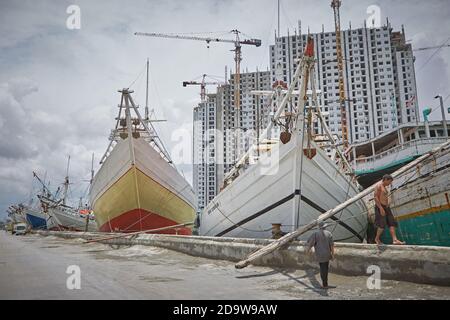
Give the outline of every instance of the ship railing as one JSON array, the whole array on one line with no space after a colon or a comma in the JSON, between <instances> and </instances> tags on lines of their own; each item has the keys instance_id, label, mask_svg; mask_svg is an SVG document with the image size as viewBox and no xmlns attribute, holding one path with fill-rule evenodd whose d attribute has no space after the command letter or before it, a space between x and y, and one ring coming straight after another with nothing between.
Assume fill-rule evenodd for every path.
<instances>
[{"instance_id":1,"label":"ship railing","mask_svg":"<svg viewBox=\"0 0 450 320\"><path fill-rule=\"evenodd\" d=\"M445 137L435 137L433 138L422 138L411 140L375 155L356 159L355 164L356 170L363 170L374 169L376 163L384 160L385 164L391 163L392 161L401 160L409 156L418 156L430 150L427 149L423 148L419 150L419 147L427 146L431 149L433 146L438 145L446 141L448 139ZM382 165L381 163L376 166Z\"/></svg>"}]
</instances>

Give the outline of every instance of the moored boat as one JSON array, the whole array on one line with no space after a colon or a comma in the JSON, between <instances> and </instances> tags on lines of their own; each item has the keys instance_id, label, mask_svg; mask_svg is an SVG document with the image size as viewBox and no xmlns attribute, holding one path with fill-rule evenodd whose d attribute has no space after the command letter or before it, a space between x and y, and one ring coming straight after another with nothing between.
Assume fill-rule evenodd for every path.
<instances>
[{"instance_id":1,"label":"moored boat","mask_svg":"<svg viewBox=\"0 0 450 320\"><path fill-rule=\"evenodd\" d=\"M61 203L55 200L41 196L40 199L44 209L49 217L47 220L47 228L50 230L59 230L82 231L88 231L90 232L97 231L97 225L94 217L89 210L81 210Z\"/></svg>"},{"instance_id":2,"label":"moored boat","mask_svg":"<svg viewBox=\"0 0 450 320\"><path fill-rule=\"evenodd\" d=\"M450 145L438 151L431 157L422 163L410 169L400 177L394 180L391 187L390 198L390 205L393 213L398 223L397 234L398 238L410 245L423 245L450 246ZM374 207L373 196L369 196L367 200L370 204L370 210L369 215L373 218L374 212ZM387 229L381 238L384 243L391 243L392 240Z\"/></svg>"},{"instance_id":3,"label":"moored boat","mask_svg":"<svg viewBox=\"0 0 450 320\"><path fill-rule=\"evenodd\" d=\"M109 146L101 161L101 166L95 175L90 190L90 202L100 231L110 232L112 231L129 232L158 229L183 224L192 223L195 218L194 194L190 185L176 169L148 117L148 112L146 107L146 117L142 118L130 94L134 92L124 88L121 92L121 102L115 128L111 134ZM189 235L192 231L192 226L181 226L177 228L160 231L162 233Z\"/></svg>"},{"instance_id":4,"label":"moored boat","mask_svg":"<svg viewBox=\"0 0 450 320\"><path fill-rule=\"evenodd\" d=\"M58 194L61 189L59 187L55 195L52 195L42 180L38 177L36 173L33 173L35 178L40 182L43 188L42 194L38 196L41 204L42 210L48 216L47 221L47 229L52 230L88 231L97 231L97 226L93 215L88 208L83 208L81 200L78 208L67 205L67 199L70 182L69 181L69 173L70 155L68 158L67 170L63 185L63 193L61 198L58 198Z\"/></svg>"},{"instance_id":5,"label":"moored boat","mask_svg":"<svg viewBox=\"0 0 450 320\"><path fill-rule=\"evenodd\" d=\"M284 96L280 96L284 90L279 80L274 85L277 104L277 112L257 143L239 160L225 179L225 186L203 211L200 218L200 235L215 236L261 238L270 238L272 234L272 225L281 225L282 232L289 232L316 219L325 212L355 195L359 192L359 185L351 176L351 168L338 148L322 117L315 90L313 42L310 38L305 53L297 68L293 80ZM367 207L361 199L345 209L334 217L328 229L333 232L336 241L353 242L363 242L367 226ZM341 160L338 165L315 142L311 133L311 124L313 113L319 117L330 141L340 155ZM297 93L299 101L297 108L292 108L292 112L287 112L287 104L293 97L298 82L300 89ZM271 136L271 130L274 123L280 123L283 130L278 141ZM313 103L306 106L308 90ZM309 237L309 231L301 239ZM256 157L251 154L258 150ZM311 89L307 90L310 83Z\"/></svg>"},{"instance_id":6,"label":"moored boat","mask_svg":"<svg viewBox=\"0 0 450 320\"><path fill-rule=\"evenodd\" d=\"M23 210L27 222L31 227L33 229L47 229L47 222L48 216L40 209L42 208L31 207L25 206Z\"/></svg>"}]
</instances>

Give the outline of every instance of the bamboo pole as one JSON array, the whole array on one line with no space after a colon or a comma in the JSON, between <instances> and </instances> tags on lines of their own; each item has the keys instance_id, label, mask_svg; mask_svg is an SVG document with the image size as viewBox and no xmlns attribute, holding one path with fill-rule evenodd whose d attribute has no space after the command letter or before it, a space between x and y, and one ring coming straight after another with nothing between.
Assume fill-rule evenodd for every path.
<instances>
[{"instance_id":1,"label":"bamboo pole","mask_svg":"<svg viewBox=\"0 0 450 320\"><path fill-rule=\"evenodd\" d=\"M154 229L147 230L130 233L122 234L121 235L108 237L90 240L89 240L84 243L89 243L107 240L119 238L136 235L144 233L156 232L161 231L182 227L195 224L193 223L195 222L189 222L191 223L186 223L165 227Z\"/></svg>"},{"instance_id":2,"label":"bamboo pole","mask_svg":"<svg viewBox=\"0 0 450 320\"><path fill-rule=\"evenodd\" d=\"M330 218L340 211L374 191L375 187L375 184L332 209L319 216L319 218L300 228L292 232L251 254L245 259L238 262L235 266L235 268L240 269L244 268L250 264L255 260L276 250L282 247L318 225L318 223ZM411 168L425 160L444 148L450 146L450 139L448 141L435 148L408 164L399 169L392 174L393 178L399 177Z\"/></svg>"}]
</instances>

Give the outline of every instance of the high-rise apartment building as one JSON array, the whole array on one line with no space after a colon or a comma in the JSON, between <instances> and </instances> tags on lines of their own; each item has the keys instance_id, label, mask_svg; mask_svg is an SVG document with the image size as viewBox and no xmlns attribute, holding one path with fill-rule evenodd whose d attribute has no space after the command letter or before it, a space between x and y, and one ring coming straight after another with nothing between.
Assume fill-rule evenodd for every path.
<instances>
[{"instance_id":1,"label":"high-rise apartment building","mask_svg":"<svg viewBox=\"0 0 450 320\"><path fill-rule=\"evenodd\" d=\"M271 86L270 71L243 72L240 76L240 134L236 136L235 125L236 108L234 102L234 73L227 84L218 87L216 94L209 94L206 101L200 103L194 109L194 139L193 143L194 163L193 177L194 187L197 197L199 210L203 209L207 204L218 192L223 184L224 176L238 159L240 155L235 152L240 149L241 155L253 142L257 135L257 130L267 125L268 113L270 109L268 96L257 96L252 94L251 90L270 90ZM237 137L239 137L240 147L236 149Z\"/></svg>"},{"instance_id":2,"label":"high-rise apartment building","mask_svg":"<svg viewBox=\"0 0 450 320\"><path fill-rule=\"evenodd\" d=\"M236 148L235 122L236 110L234 103L234 77L233 73L227 84L218 87L217 93L208 95L207 100L194 108L194 189L198 198L198 210L201 211L220 190L225 173L229 171L240 156L236 151L245 152L257 136L258 128L262 129L267 126L274 105L269 96L257 96L251 93L252 90L272 90L272 84L277 80L290 84L307 41L308 34L301 34L301 25L299 21L299 33L276 38L274 45L270 46L270 71L241 73L240 86L240 147ZM344 80L349 138L350 143L365 141L402 124L419 120L418 104L413 55L411 45L406 42L404 30L395 33L388 22L385 26L378 28L369 28L365 27L342 31L342 46L344 62ZM315 53L317 61L315 68L316 88L320 90L319 102L326 115L327 124L334 135L341 139L341 120L339 96L339 83L336 48L335 32L323 32L312 34L315 44ZM320 124L316 122L315 131L321 132Z\"/></svg>"},{"instance_id":3,"label":"high-rise apartment building","mask_svg":"<svg viewBox=\"0 0 450 320\"><path fill-rule=\"evenodd\" d=\"M346 99L347 117L350 143L359 142L370 139L403 123L419 121L418 102L414 66L414 59L411 45L406 43L404 30L394 33L388 21L385 26L378 28L361 28L342 31L342 46L344 62L344 82ZM313 37L315 43L316 67L316 87L321 91L320 100L323 110L328 113L327 120L332 133L337 134L341 139L341 119L339 97L339 81L336 48L335 32L322 32L309 35ZM276 80L276 74L289 85L307 41L307 34L301 34L301 25L299 21L300 33L277 38L274 45L270 46L270 57L272 76L272 80Z\"/></svg>"}]
</instances>

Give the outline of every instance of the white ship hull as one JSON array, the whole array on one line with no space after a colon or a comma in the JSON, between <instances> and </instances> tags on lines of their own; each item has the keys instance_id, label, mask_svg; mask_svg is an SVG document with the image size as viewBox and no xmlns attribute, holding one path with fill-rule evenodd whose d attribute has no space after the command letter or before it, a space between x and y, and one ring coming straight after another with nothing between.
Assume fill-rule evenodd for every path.
<instances>
[{"instance_id":1,"label":"white ship hull","mask_svg":"<svg viewBox=\"0 0 450 320\"><path fill-rule=\"evenodd\" d=\"M319 215L343 202L358 193L357 186L350 182L349 178L343 174L323 151L318 148L316 156L311 160L303 156L303 174L301 178L301 191L296 182L300 181L300 168L299 163L302 153L293 138L288 144L279 146L279 167L277 172L272 175L261 174L262 163L259 162L251 166L213 199L202 213L200 220L200 234L206 236L221 236L247 238L268 238L272 236L271 227L273 223L282 223L282 232L289 232L318 218ZM335 220L330 220L328 228L333 234L336 241L351 242L362 242L365 236L367 227L367 209L364 201L358 201L335 216ZM311 233L306 233L300 239L305 240ZM300 194L301 192L301 202L299 207Z\"/></svg>"},{"instance_id":2,"label":"white ship hull","mask_svg":"<svg viewBox=\"0 0 450 320\"><path fill-rule=\"evenodd\" d=\"M66 208L57 206L59 207L49 208L48 213L51 219L48 219L47 226L48 229L62 229L78 231L86 231L86 219L89 217L86 215L80 214L69 209ZM89 232L93 232L98 230L96 222L93 218L89 218L89 222L87 227Z\"/></svg>"}]
</instances>

